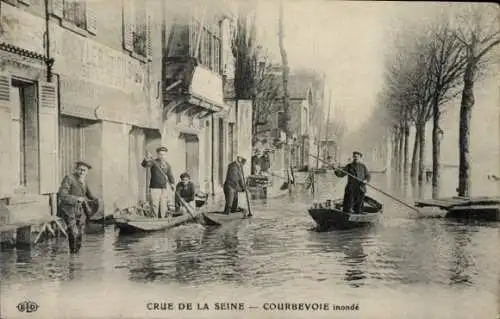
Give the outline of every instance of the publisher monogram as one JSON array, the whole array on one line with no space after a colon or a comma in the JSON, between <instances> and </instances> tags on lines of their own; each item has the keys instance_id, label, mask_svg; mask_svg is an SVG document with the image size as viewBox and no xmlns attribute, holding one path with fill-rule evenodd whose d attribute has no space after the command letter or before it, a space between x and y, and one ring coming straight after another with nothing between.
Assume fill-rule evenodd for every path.
<instances>
[{"instance_id":1,"label":"publisher monogram","mask_svg":"<svg viewBox=\"0 0 500 319\"><path fill-rule=\"evenodd\" d=\"M35 312L38 310L39 306L38 304L32 301L21 301L17 306L18 311L23 312L30 313Z\"/></svg>"}]
</instances>

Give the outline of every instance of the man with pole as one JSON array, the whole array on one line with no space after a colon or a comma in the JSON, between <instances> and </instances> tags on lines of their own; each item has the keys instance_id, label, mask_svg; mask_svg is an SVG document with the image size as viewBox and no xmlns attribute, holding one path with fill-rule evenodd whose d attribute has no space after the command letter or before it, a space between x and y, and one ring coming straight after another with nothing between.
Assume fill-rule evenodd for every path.
<instances>
[{"instance_id":1,"label":"man with pole","mask_svg":"<svg viewBox=\"0 0 500 319\"><path fill-rule=\"evenodd\" d=\"M353 154L353 160L343 168L339 168L335 169L335 175L338 177L343 177L348 175L348 180L345 189L343 201L343 211L345 212L363 214L363 204L366 191L366 183L370 183L370 175L366 166L361 162L362 154L356 150Z\"/></svg>"},{"instance_id":2,"label":"man with pole","mask_svg":"<svg viewBox=\"0 0 500 319\"><path fill-rule=\"evenodd\" d=\"M223 188L225 197L225 202L224 213L228 215L231 213L242 211L238 206L238 193L246 191L246 187L243 172L242 166L246 163L246 159L238 155L236 160L228 165L227 173Z\"/></svg>"},{"instance_id":3,"label":"man with pole","mask_svg":"<svg viewBox=\"0 0 500 319\"><path fill-rule=\"evenodd\" d=\"M156 149L157 154L157 158L153 159L151 155L147 152L147 157L142 161L141 166L150 169L150 179L149 186L151 207L156 218L167 217L168 211L168 201L172 199L170 195L170 190L174 189L175 181L170 164L166 160L168 149L163 146Z\"/></svg>"}]
</instances>

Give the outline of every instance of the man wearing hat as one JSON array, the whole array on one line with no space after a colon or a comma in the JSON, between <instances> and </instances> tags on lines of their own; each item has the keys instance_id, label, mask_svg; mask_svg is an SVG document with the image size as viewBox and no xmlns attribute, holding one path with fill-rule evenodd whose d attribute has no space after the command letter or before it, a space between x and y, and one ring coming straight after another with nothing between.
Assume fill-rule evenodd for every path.
<instances>
[{"instance_id":1,"label":"man wearing hat","mask_svg":"<svg viewBox=\"0 0 500 319\"><path fill-rule=\"evenodd\" d=\"M370 181L370 175L366 166L361 162L362 154L356 150L353 154L353 160L343 168L337 168L334 174L338 177L343 177L348 175L348 179L343 200L343 211L346 212L363 213L363 203L366 192L366 183Z\"/></svg>"},{"instance_id":2,"label":"man wearing hat","mask_svg":"<svg viewBox=\"0 0 500 319\"><path fill-rule=\"evenodd\" d=\"M237 159L228 165L227 173L223 188L225 199L225 204L224 213L227 214L233 213L239 211L238 204L238 192L244 192L246 186L244 182L243 177L242 166L246 163L246 159L240 156L237 156Z\"/></svg>"},{"instance_id":3,"label":"man wearing hat","mask_svg":"<svg viewBox=\"0 0 500 319\"><path fill-rule=\"evenodd\" d=\"M168 203L170 199L169 195L175 184L175 180L173 176L171 166L166 160L168 149L163 146L156 149L157 154L157 158L154 160L148 152L147 157L142 161L141 166L150 169L150 181L149 185L151 206L153 209L154 216L159 218L163 217L167 217L168 209Z\"/></svg>"},{"instance_id":4,"label":"man wearing hat","mask_svg":"<svg viewBox=\"0 0 500 319\"><path fill-rule=\"evenodd\" d=\"M92 168L90 164L82 161L75 162L75 172L64 177L58 192L58 216L64 220L68 228L67 230L70 250L71 253L76 253L80 250L83 233L85 229L85 221L97 213L102 213L103 209L102 201L93 195L88 186L86 180L88 170Z\"/></svg>"}]
</instances>

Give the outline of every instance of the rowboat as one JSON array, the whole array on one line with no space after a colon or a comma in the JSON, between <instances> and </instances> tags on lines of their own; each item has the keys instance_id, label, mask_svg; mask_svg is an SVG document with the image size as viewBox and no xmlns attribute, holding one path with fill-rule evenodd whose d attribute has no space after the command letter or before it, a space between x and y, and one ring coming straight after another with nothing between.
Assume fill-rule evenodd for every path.
<instances>
[{"instance_id":1,"label":"rowboat","mask_svg":"<svg viewBox=\"0 0 500 319\"><path fill-rule=\"evenodd\" d=\"M120 230L120 235L127 234L139 233L144 232L149 232L160 231L172 228L196 219L200 214L200 210L197 210L193 216L187 213L183 215L175 217L165 218L154 218L142 216L134 216L126 217L124 216L116 218L114 222L115 226Z\"/></svg>"},{"instance_id":2,"label":"rowboat","mask_svg":"<svg viewBox=\"0 0 500 319\"><path fill-rule=\"evenodd\" d=\"M208 194L195 194L195 207L192 207L191 214L186 211L183 215L166 218L159 218L153 217L148 213L149 208L146 203L139 202L140 205L124 209L120 213L115 216L114 221L115 227L119 229L121 234L127 234L160 231L172 228L188 222L197 220L201 215L203 207L208 199Z\"/></svg>"},{"instance_id":3,"label":"rowboat","mask_svg":"<svg viewBox=\"0 0 500 319\"><path fill-rule=\"evenodd\" d=\"M342 199L333 200L328 200L323 203L317 203L307 211L316 222L318 230L322 231L332 229L345 229L361 227L376 223L381 215L383 206L378 202L370 197L366 196L364 201L363 210L363 214L343 212L342 209Z\"/></svg>"},{"instance_id":4,"label":"rowboat","mask_svg":"<svg viewBox=\"0 0 500 319\"><path fill-rule=\"evenodd\" d=\"M241 209L241 211L236 212L228 214L220 211L210 212L202 212L203 219L206 225L213 226L218 226L239 220L251 218L247 215L247 211L245 209Z\"/></svg>"}]
</instances>

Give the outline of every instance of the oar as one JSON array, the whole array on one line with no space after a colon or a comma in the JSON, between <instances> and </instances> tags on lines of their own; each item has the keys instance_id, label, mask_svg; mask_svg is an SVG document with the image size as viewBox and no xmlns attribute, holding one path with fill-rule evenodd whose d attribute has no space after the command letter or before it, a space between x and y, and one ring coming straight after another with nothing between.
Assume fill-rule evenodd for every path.
<instances>
[{"instance_id":1,"label":"oar","mask_svg":"<svg viewBox=\"0 0 500 319\"><path fill-rule=\"evenodd\" d=\"M245 187L246 200L247 202L248 212L247 216L250 217L252 217L253 216L251 212L251 210L249 198L248 190L245 178L244 172L242 167L238 162L238 165L240 169L242 175L243 183Z\"/></svg>"},{"instance_id":2,"label":"oar","mask_svg":"<svg viewBox=\"0 0 500 319\"><path fill-rule=\"evenodd\" d=\"M349 176L365 184L375 190L383 194L397 202L421 214L421 213L418 209L403 201L372 185L359 179L351 174L340 168L336 168L332 165L321 159L313 155L309 155L311 156L330 166L335 170L339 170L343 172Z\"/></svg>"},{"instance_id":3,"label":"oar","mask_svg":"<svg viewBox=\"0 0 500 319\"><path fill-rule=\"evenodd\" d=\"M195 218L194 214L192 213L190 208L191 208L178 193L175 189L173 185L169 183L170 186L172 190L178 198L181 203L186 209L193 219ZM162 168L158 166L160 172L161 172L168 182L169 182L167 174L164 172Z\"/></svg>"}]
</instances>

